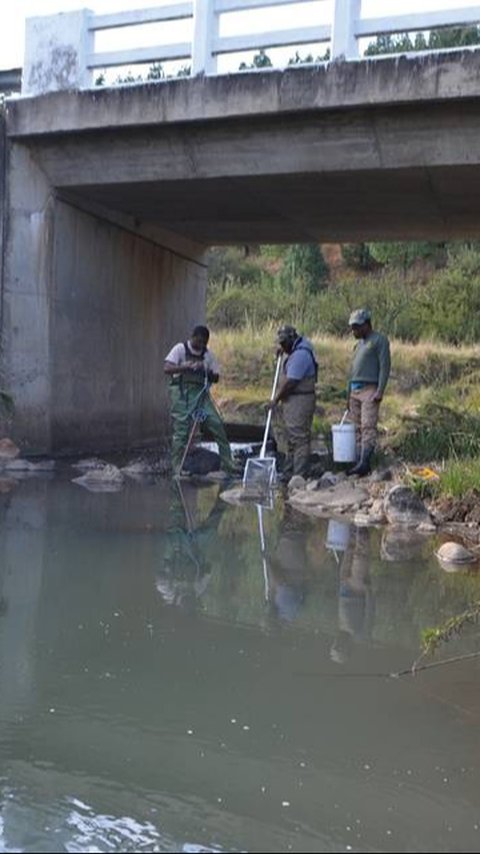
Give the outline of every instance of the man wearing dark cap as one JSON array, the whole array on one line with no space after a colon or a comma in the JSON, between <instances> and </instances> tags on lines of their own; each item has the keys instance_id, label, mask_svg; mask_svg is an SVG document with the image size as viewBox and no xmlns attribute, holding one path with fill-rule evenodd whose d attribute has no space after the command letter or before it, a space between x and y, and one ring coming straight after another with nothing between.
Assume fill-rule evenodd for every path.
<instances>
[{"instance_id":1,"label":"man wearing dark cap","mask_svg":"<svg viewBox=\"0 0 480 854\"><path fill-rule=\"evenodd\" d=\"M347 473L351 475L365 476L371 472L371 458L374 452L377 439L377 427L380 405L390 373L390 349L388 337L372 329L370 312L365 308L352 311L349 320L349 325L357 343L355 347L348 388L348 406L351 417L356 427L357 446L359 458L357 464Z\"/></svg>"},{"instance_id":2,"label":"man wearing dark cap","mask_svg":"<svg viewBox=\"0 0 480 854\"><path fill-rule=\"evenodd\" d=\"M233 468L231 451L222 420L212 400L208 390L211 383L216 383L219 379L219 369L217 361L207 346L210 335L208 328L204 326L196 326L190 336L185 342L176 344L166 356L164 370L170 381L171 414L173 421L173 436L172 459L175 471L180 465L193 423L193 415L197 407L201 409L203 417L202 427L206 427L218 445L222 470L232 474Z\"/></svg>"},{"instance_id":3,"label":"man wearing dark cap","mask_svg":"<svg viewBox=\"0 0 480 854\"><path fill-rule=\"evenodd\" d=\"M315 407L315 387L318 371L318 367L313 347L310 341L298 334L294 327L286 325L280 328L277 334L279 353L283 355L281 379L278 390L269 407L276 408L276 426L284 440L286 458L283 474L286 479L294 475L308 475L311 437L311 428Z\"/></svg>"}]
</instances>

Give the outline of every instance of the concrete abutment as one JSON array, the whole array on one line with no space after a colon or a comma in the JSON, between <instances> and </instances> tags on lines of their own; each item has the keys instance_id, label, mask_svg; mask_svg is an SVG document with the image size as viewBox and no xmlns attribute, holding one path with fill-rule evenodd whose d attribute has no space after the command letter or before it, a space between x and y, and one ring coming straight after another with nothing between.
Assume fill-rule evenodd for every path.
<instances>
[{"instance_id":1,"label":"concrete abutment","mask_svg":"<svg viewBox=\"0 0 480 854\"><path fill-rule=\"evenodd\" d=\"M71 453L145 444L165 436L168 425L167 391L163 375L163 359L171 344L184 338L190 326L204 318L206 275L202 247L156 234L153 228L143 233L140 226L127 218L84 209L60 197L25 144L8 144L8 180L3 184L5 220L4 239L2 341L3 386L14 398L16 411L10 434L26 453Z\"/></svg>"}]
</instances>

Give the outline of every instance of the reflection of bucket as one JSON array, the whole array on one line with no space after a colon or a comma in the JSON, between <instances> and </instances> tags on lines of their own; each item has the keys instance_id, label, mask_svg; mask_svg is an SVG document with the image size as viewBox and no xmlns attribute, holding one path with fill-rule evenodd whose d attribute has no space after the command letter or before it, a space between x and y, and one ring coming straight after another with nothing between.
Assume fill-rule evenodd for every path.
<instances>
[{"instance_id":1,"label":"reflection of bucket","mask_svg":"<svg viewBox=\"0 0 480 854\"><path fill-rule=\"evenodd\" d=\"M332 425L333 451L333 458L335 462L352 462L356 461L356 449L355 428L354 424L348 423L342 423L340 424Z\"/></svg>"},{"instance_id":2,"label":"reflection of bucket","mask_svg":"<svg viewBox=\"0 0 480 854\"><path fill-rule=\"evenodd\" d=\"M335 551L345 551L348 546L350 535L350 524L332 519L328 523L326 545L327 549Z\"/></svg>"}]
</instances>

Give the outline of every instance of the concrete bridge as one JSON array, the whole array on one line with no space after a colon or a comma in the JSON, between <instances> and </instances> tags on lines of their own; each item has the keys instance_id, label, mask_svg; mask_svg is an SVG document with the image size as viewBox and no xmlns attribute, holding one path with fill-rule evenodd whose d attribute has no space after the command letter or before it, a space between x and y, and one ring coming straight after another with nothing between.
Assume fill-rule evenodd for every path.
<instances>
[{"instance_id":1,"label":"concrete bridge","mask_svg":"<svg viewBox=\"0 0 480 854\"><path fill-rule=\"evenodd\" d=\"M30 451L53 452L98 449L148 441L166 429L167 405L161 365L167 348L203 316L206 281L205 250L211 244L479 237L480 231L480 51L462 50L437 54L341 62L276 71L197 77L134 86L56 91L9 100L0 136L4 195L1 208L3 384L15 396L17 411L12 435Z\"/></svg>"}]
</instances>

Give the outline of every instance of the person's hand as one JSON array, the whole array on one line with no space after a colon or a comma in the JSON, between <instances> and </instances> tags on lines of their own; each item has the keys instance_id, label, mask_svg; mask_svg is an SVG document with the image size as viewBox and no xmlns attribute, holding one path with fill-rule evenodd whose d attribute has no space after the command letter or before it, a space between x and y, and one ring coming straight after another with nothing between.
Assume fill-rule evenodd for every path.
<instances>
[{"instance_id":1,"label":"person's hand","mask_svg":"<svg viewBox=\"0 0 480 854\"><path fill-rule=\"evenodd\" d=\"M203 362L190 360L190 361L185 362L185 369L188 370L197 371L205 369L202 363Z\"/></svg>"},{"instance_id":2,"label":"person's hand","mask_svg":"<svg viewBox=\"0 0 480 854\"><path fill-rule=\"evenodd\" d=\"M381 391L377 390L373 397L373 401L377 402L381 402L383 399L383 394Z\"/></svg>"},{"instance_id":3,"label":"person's hand","mask_svg":"<svg viewBox=\"0 0 480 854\"><path fill-rule=\"evenodd\" d=\"M274 400L270 400L265 406L266 412L271 411L275 409L277 405L277 402Z\"/></svg>"}]
</instances>

